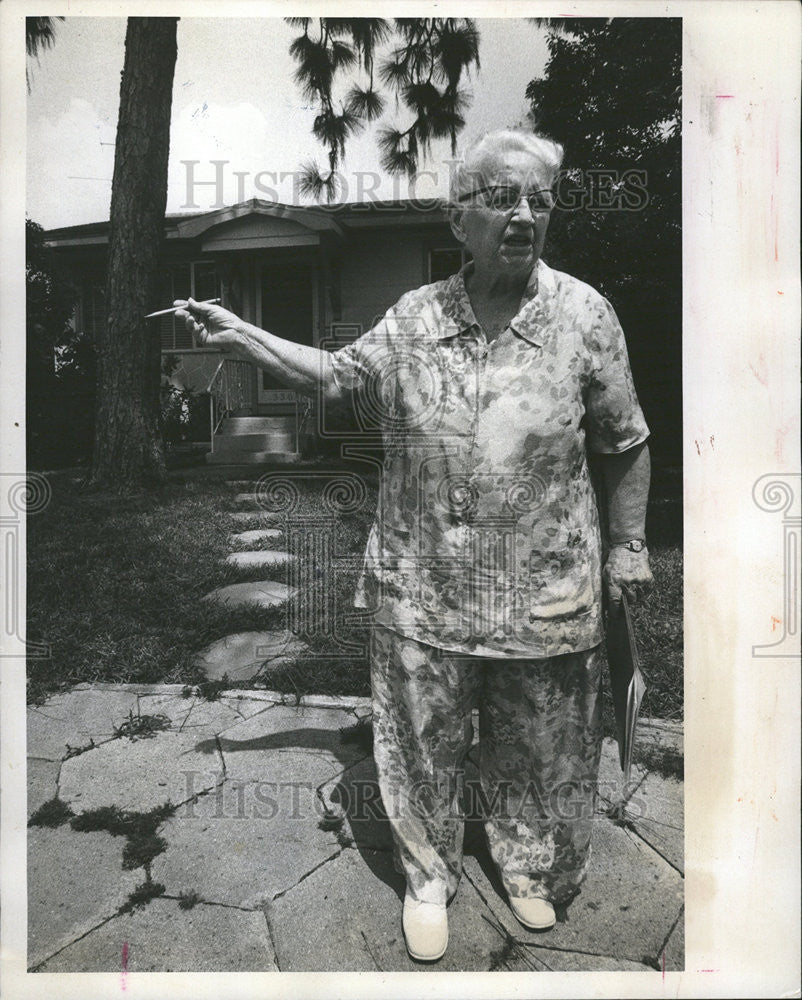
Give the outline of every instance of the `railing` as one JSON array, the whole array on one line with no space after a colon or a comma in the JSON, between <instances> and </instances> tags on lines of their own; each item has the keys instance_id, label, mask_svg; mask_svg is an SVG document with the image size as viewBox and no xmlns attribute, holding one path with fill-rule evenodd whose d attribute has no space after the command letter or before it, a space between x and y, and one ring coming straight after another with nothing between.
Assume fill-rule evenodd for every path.
<instances>
[{"instance_id":1,"label":"railing","mask_svg":"<svg viewBox=\"0 0 802 1000\"><path fill-rule=\"evenodd\" d=\"M252 365L248 362L234 359L222 358L207 388L210 399L210 410L211 450L214 451L214 438L224 418L237 409L253 409L255 402Z\"/></svg>"}]
</instances>

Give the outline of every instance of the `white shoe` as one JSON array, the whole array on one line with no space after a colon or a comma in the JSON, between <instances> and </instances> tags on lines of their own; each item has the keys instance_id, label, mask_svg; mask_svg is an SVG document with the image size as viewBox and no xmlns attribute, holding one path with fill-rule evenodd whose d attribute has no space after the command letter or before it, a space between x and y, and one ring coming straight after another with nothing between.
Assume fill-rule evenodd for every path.
<instances>
[{"instance_id":1,"label":"white shoe","mask_svg":"<svg viewBox=\"0 0 802 1000\"><path fill-rule=\"evenodd\" d=\"M510 905L513 913L520 923L529 929L538 930L549 930L556 924L556 915L552 904L547 900L540 898L520 898L510 897Z\"/></svg>"},{"instance_id":2,"label":"white shoe","mask_svg":"<svg viewBox=\"0 0 802 1000\"><path fill-rule=\"evenodd\" d=\"M408 952L412 958L421 961L436 961L444 955L448 944L448 924L445 904L440 904L415 900L408 892L404 900L402 924Z\"/></svg>"}]
</instances>

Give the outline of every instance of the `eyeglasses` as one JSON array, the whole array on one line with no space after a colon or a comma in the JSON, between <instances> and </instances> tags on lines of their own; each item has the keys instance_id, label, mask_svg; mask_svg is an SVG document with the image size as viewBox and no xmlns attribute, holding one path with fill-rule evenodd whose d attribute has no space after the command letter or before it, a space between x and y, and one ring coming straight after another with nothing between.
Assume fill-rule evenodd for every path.
<instances>
[{"instance_id":1,"label":"eyeglasses","mask_svg":"<svg viewBox=\"0 0 802 1000\"><path fill-rule=\"evenodd\" d=\"M514 211L523 197L526 201L532 215L552 212L554 205L554 199L550 188L527 193L525 194L514 187L494 186L478 189L460 197L458 201L475 200L484 206L492 210L504 213Z\"/></svg>"}]
</instances>

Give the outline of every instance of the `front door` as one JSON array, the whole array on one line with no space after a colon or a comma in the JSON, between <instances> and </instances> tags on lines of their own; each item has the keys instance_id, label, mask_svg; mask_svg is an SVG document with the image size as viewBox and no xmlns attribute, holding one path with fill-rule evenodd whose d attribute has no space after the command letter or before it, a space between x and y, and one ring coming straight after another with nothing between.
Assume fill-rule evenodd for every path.
<instances>
[{"instance_id":1,"label":"front door","mask_svg":"<svg viewBox=\"0 0 802 1000\"><path fill-rule=\"evenodd\" d=\"M287 340L310 346L314 345L314 329L313 266L307 263L275 263L269 262L262 265L260 284L260 310L259 325L265 330ZM260 369L258 373L258 390L257 399L259 404L286 404L295 402L297 396Z\"/></svg>"}]
</instances>

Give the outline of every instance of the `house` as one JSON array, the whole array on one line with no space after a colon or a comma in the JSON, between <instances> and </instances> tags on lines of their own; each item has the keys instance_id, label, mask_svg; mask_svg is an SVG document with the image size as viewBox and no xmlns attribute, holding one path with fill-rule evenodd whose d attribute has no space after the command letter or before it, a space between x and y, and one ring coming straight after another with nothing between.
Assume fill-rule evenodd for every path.
<instances>
[{"instance_id":1,"label":"house","mask_svg":"<svg viewBox=\"0 0 802 1000\"><path fill-rule=\"evenodd\" d=\"M369 328L406 291L455 272L463 263L463 252L449 229L444 209L435 202L393 201L304 206L253 199L215 211L166 216L161 290L152 310L168 307L176 297L222 298L222 304L248 321L298 343L331 349L353 340ZM209 396L209 462L261 462L280 454L294 454L300 450L300 425L309 428L308 403L252 365L195 344L181 323L168 316L150 321L160 324L162 354L172 356L170 381L177 386ZM54 229L45 234L81 290L75 318L77 330L93 334L105 319L104 294L109 222Z\"/></svg>"}]
</instances>

